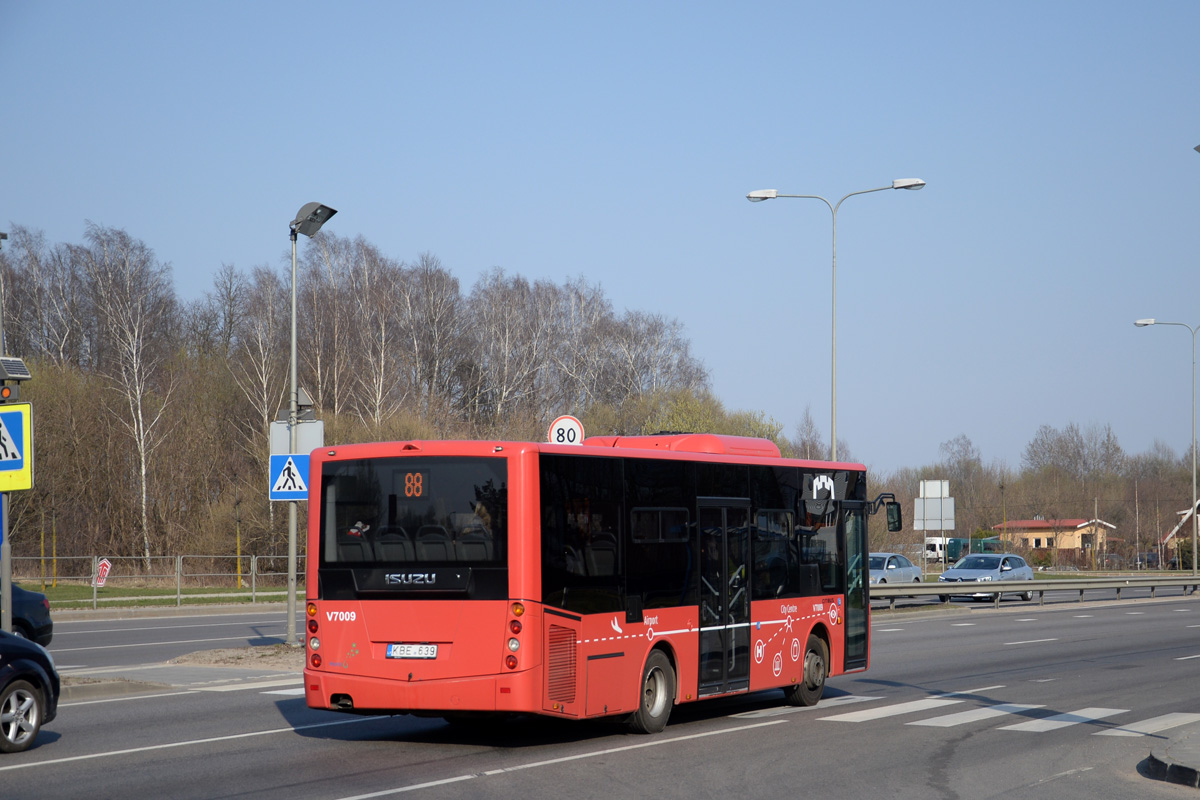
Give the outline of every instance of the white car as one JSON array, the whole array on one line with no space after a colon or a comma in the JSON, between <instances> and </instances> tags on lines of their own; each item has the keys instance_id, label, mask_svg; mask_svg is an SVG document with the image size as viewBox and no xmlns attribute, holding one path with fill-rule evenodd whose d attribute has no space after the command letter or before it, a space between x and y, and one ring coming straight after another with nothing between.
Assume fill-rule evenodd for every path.
<instances>
[{"instance_id":1,"label":"white car","mask_svg":"<svg viewBox=\"0 0 1200 800\"><path fill-rule=\"evenodd\" d=\"M921 569L903 555L895 553L884 553L870 553L869 562L869 579L871 585L918 583L922 581Z\"/></svg>"}]
</instances>

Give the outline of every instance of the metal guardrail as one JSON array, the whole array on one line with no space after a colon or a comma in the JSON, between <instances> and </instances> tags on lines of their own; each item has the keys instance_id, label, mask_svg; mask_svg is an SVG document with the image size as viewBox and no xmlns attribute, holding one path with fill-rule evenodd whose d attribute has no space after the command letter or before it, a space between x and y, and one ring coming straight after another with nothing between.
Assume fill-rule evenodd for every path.
<instances>
[{"instance_id":1,"label":"metal guardrail","mask_svg":"<svg viewBox=\"0 0 1200 800\"><path fill-rule=\"evenodd\" d=\"M1044 605L1045 593L1056 591L1079 591L1078 601L1083 602L1085 591L1116 590L1117 600L1121 599L1122 589L1149 588L1152 599L1160 588L1181 587L1185 594L1194 594L1200 586L1200 578L1191 575L1176 577L1121 577L1024 581L958 582L927 581L923 583L871 585L868 592L871 599L888 599L890 610L894 610L896 598L934 596L943 597L947 605L951 597L978 594L994 594L993 606L998 608L1001 594L1032 592L1038 594L1038 605Z\"/></svg>"}]
</instances>

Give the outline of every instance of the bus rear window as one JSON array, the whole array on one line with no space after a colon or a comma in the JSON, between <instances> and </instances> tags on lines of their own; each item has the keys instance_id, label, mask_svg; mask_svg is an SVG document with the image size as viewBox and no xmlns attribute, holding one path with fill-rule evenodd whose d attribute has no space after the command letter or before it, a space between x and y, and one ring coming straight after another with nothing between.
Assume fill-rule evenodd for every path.
<instances>
[{"instance_id":1,"label":"bus rear window","mask_svg":"<svg viewBox=\"0 0 1200 800\"><path fill-rule=\"evenodd\" d=\"M484 566L505 564L507 501L506 460L499 458L443 458L409 457L325 462L322 476L321 513L321 563L330 564L464 563Z\"/></svg>"}]
</instances>

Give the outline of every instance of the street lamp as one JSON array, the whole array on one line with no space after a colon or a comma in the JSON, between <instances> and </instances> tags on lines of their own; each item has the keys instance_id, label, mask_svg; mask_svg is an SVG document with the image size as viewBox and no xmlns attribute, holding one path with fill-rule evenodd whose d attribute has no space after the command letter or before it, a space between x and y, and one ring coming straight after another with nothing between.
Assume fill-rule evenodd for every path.
<instances>
[{"instance_id":1,"label":"street lamp","mask_svg":"<svg viewBox=\"0 0 1200 800\"><path fill-rule=\"evenodd\" d=\"M290 435L289 452L294 454L298 446L298 427L299 405L297 367L297 235L303 234L311 238L337 211L314 201L303 206L290 224L291 254L291 296L290 405L288 422ZM297 526L298 502L293 500L289 502L288 581L287 616L287 645L298 646L296 626L296 608Z\"/></svg>"},{"instance_id":2,"label":"street lamp","mask_svg":"<svg viewBox=\"0 0 1200 800\"><path fill-rule=\"evenodd\" d=\"M1160 322L1153 318L1135 320L1135 327L1146 327L1154 325L1170 325L1183 327L1191 332L1192 338L1192 477L1192 501L1191 510L1193 523L1192 544L1192 569L1193 575L1199 575L1197 555L1197 545L1200 538L1200 523L1197 519L1197 451L1196 426L1196 333L1200 330L1200 326L1194 327L1178 322Z\"/></svg>"},{"instance_id":3,"label":"street lamp","mask_svg":"<svg viewBox=\"0 0 1200 800\"><path fill-rule=\"evenodd\" d=\"M892 180L891 185L853 192L843 196L835 205L823 196L782 194L774 189L752 191L746 196L749 201L756 202L778 198L793 198L816 199L825 203L831 210L833 223L832 230L832 349L831 404L832 410L831 433L831 460L837 461L837 374L836 351L836 274L837 212L843 202L851 196L893 189L919 190L926 185L924 180L913 178Z\"/></svg>"}]
</instances>

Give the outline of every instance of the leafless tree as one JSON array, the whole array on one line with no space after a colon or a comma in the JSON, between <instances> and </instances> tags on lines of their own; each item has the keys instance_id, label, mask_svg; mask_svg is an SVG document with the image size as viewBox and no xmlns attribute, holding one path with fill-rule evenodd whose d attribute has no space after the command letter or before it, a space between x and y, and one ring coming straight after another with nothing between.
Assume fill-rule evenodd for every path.
<instances>
[{"instance_id":1,"label":"leafless tree","mask_svg":"<svg viewBox=\"0 0 1200 800\"><path fill-rule=\"evenodd\" d=\"M418 395L419 411L428 417L440 416L439 409L447 408L453 401L453 378L456 362L465 356L466 338L464 304L457 281L433 254L425 253L419 256L416 263L406 268L399 284L397 301L402 311L401 324L405 342L411 353L412 383Z\"/></svg>"},{"instance_id":2,"label":"leafless tree","mask_svg":"<svg viewBox=\"0 0 1200 800\"><path fill-rule=\"evenodd\" d=\"M396 414L407 397L410 385L403 363L412 361L413 355L400 346L403 338L396 302L402 280L402 269L399 264L384 257L377 249L360 239L354 242L353 271L347 276L354 323L349 335L354 348L353 395L347 406L378 436L386 420Z\"/></svg>"},{"instance_id":3,"label":"leafless tree","mask_svg":"<svg viewBox=\"0 0 1200 800\"><path fill-rule=\"evenodd\" d=\"M630 395L682 388L698 389L707 387L707 374L702 364L690 355L690 345L678 320L642 311L627 311L621 318L612 341L616 354L616 380L624 395Z\"/></svg>"},{"instance_id":4,"label":"leafless tree","mask_svg":"<svg viewBox=\"0 0 1200 800\"><path fill-rule=\"evenodd\" d=\"M830 450L828 444L824 442L821 432L812 416L810 406L806 406L802 419L797 423L795 436L792 440L792 445L797 457L805 459L824 459L829 457Z\"/></svg>"},{"instance_id":5,"label":"leafless tree","mask_svg":"<svg viewBox=\"0 0 1200 800\"><path fill-rule=\"evenodd\" d=\"M120 396L124 412L117 415L131 440L135 451L142 547L147 569L152 552L149 498L150 459L166 438L165 411L173 389L161 366L171 352L172 326L176 303L168 266L161 263L144 243L129 236L125 231L89 224L86 236L88 247L79 249L80 268L99 329L103 337L103 359L98 365Z\"/></svg>"},{"instance_id":6,"label":"leafless tree","mask_svg":"<svg viewBox=\"0 0 1200 800\"><path fill-rule=\"evenodd\" d=\"M349 282L356 268L355 261L357 249L353 240L322 231L312 238L302 257L298 257L298 294L303 298L299 312L298 337L307 344L299 349L306 376L312 380L311 391L317 408L339 415L346 409L351 381L352 334L356 322L352 319L353 304ZM300 383L305 386L306 380L302 376Z\"/></svg>"},{"instance_id":7,"label":"leafless tree","mask_svg":"<svg viewBox=\"0 0 1200 800\"><path fill-rule=\"evenodd\" d=\"M7 253L12 269L0 270L8 344L13 351L46 358L50 363L83 365L86 357L84 346L84 299L80 277L70 246L61 244L48 248L42 233L15 225L12 234L12 241Z\"/></svg>"},{"instance_id":8,"label":"leafless tree","mask_svg":"<svg viewBox=\"0 0 1200 800\"><path fill-rule=\"evenodd\" d=\"M553 381L554 398L560 408L567 411L584 409L596 403L619 401L613 380L615 349L611 347L615 324L612 306L599 285L589 285L581 278L569 281L555 293L552 318L555 344L550 353L555 375Z\"/></svg>"},{"instance_id":9,"label":"leafless tree","mask_svg":"<svg viewBox=\"0 0 1200 800\"><path fill-rule=\"evenodd\" d=\"M543 284L531 284L521 276L507 277L502 270L496 269L479 278L468 301L473 347L482 380L477 396L470 403L476 421L493 423L537 398L540 374L548 362L548 350L551 344L548 324L551 308L549 288Z\"/></svg>"}]
</instances>

